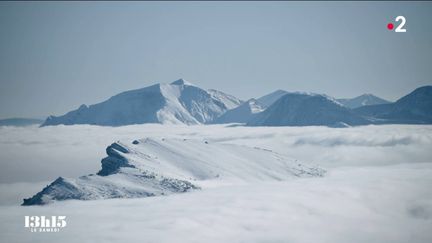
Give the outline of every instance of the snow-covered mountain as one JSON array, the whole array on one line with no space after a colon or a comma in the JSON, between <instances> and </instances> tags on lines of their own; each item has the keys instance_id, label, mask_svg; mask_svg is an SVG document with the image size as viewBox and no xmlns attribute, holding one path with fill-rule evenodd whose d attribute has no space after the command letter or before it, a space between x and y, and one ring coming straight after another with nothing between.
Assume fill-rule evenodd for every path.
<instances>
[{"instance_id":1,"label":"snow-covered mountain","mask_svg":"<svg viewBox=\"0 0 432 243\"><path fill-rule=\"evenodd\" d=\"M168 84L156 84L145 88L123 92L103 102L88 106L82 105L77 109L59 117L49 116L41 126L57 125L90 124L108 126L117 126L148 123L175 124L211 124L237 122L255 126L300 126L315 125L338 126L390 123L432 123L430 103L430 93L431 86L422 87L396 102L392 103L370 94L366 94L350 99L334 99L325 95L309 93L289 92L280 89L257 99L253 99L241 105L243 102L235 97L216 90L204 90L184 80L180 79Z\"/></svg>"},{"instance_id":2,"label":"snow-covered mountain","mask_svg":"<svg viewBox=\"0 0 432 243\"><path fill-rule=\"evenodd\" d=\"M372 94L365 94L349 99L337 99L338 102L349 108L353 109L364 106L371 105L386 104L391 103L388 101L383 99L376 96Z\"/></svg>"},{"instance_id":3,"label":"snow-covered mountain","mask_svg":"<svg viewBox=\"0 0 432 243\"><path fill-rule=\"evenodd\" d=\"M289 93L288 91L282 90L277 90L269 94L263 96L257 99L257 101L265 107L269 107L271 105L280 98L285 95Z\"/></svg>"},{"instance_id":4,"label":"snow-covered mountain","mask_svg":"<svg viewBox=\"0 0 432 243\"><path fill-rule=\"evenodd\" d=\"M258 101L254 99L250 99L239 106L233 109L229 110L219 117L220 118L215 119L214 123L220 124L225 123L245 123L252 119L253 116L258 113L263 111L264 110L263 105L261 105Z\"/></svg>"},{"instance_id":5,"label":"snow-covered mountain","mask_svg":"<svg viewBox=\"0 0 432 243\"><path fill-rule=\"evenodd\" d=\"M256 147L249 147L240 145L211 142L204 140L165 138L145 138L145 139L114 143L107 148L108 157L101 160L102 168L96 175L92 174L73 179L67 179L60 177L31 198L24 199L23 205L37 205L46 204L54 200L58 201L72 199L87 200L113 198L132 198L153 196L184 192L200 188L200 183L209 180L238 181L276 181L299 177L323 176L324 170L319 168L307 166L293 159L270 150Z\"/></svg>"},{"instance_id":6,"label":"snow-covered mountain","mask_svg":"<svg viewBox=\"0 0 432 243\"><path fill-rule=\"evenodd\" d=\"M432 86L424 86L414 90L414 91L393 103L360 107L354 110L356 113L373 119L374 123L385 123L389 124L393 123L408 124L432 124Z\"/></svg>"},{"instance_id":7,"label":"snow-covered mountain","mask_svg":"<svg viewBox=\"0 0 432 243\"><path fill-rule=\"evenodd\" d=\"M333 99L324 95L308 93L287 93L271 105L264 111L258 114L250 121L246 124L252 126L297 126L320 125L343 127L349 125L360 125L369 123L367 120L356 114Z\"/></svg>"},{"instance_id":8,"label":"snow-covered mountain","mask_svg":"<svg viewBox=\"0 0 432 243\"><path fill-rule=\"evenodd\" d=\"M156 84L145 88L128 91L118 94L103 102L91 106L82 105L77 109L59 117L51 116L46 119L42 126L63 124L67 125L78 124L90 124L110 126L116 126L134 124L151 123L174 124L196 124L209 123L226 111L234 108L241 104L241 101L233 96L215 90L207 91L191 84L182 79L178 79L170 84Z\"/></svg>"}]
</instances>

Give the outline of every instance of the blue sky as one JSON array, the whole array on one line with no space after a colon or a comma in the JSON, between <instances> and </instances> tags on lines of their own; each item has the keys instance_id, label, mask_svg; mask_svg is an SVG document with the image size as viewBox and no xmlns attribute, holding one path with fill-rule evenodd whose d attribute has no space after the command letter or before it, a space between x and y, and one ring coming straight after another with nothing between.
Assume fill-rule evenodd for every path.
<instances>
[{"instance_id":1,"label":"blue sky","mask_svg":"<svg viewBox=\"0 0 432 243\"><path fill-rule=\"evenodd\" d=\"M81 104L92 104L102 101L119 92L144 87L157 82L170 82L179 78L183 78L203 88L215 88L243 99L260 96L278 89L324 93L337 97L352 97L365 93L372 93L390 100L395 100L420 86L432 84L432 2L90 2L0 2L0 118L15 117L43 117L51 114L59 115L76 108ZM407 33L395 33L386 29L386 25L399 15L405 15Z\"/></svg>"}]
</instances>

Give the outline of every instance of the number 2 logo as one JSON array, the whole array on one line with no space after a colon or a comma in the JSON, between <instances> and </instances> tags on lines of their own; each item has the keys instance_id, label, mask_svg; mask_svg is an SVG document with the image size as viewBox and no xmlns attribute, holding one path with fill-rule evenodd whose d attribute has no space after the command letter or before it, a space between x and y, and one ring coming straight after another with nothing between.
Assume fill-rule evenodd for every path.
<instances>
[{"instance_id":1,"label":"number 2 logo","mask_svg":"<svg viewBox=\"0 0 432 243\"><path fill-rule=\"evenodd\" d=\"M403 16L397 16L395 19L396 22L402 21L400 23L395 30L395 32L406 32L406 28L405 30L404 26L406 23L406 18Z\"/></svg>"},{"instance_id":2,"label":"number 2 logo","mask_svg":"<svg viewBox=\"0 0 432 243\"><path fill-rule=\"evenodd\" d=\"M396 28L394 30L396 32L405 32L407 31L404 27L406 23L406 18L403 16L397 16L395 19L396 24L397 23L400 22ZM387 26L388 30L393 30L394 27L394 24L392 23L388 23Z\"/></svg>"}]
</instances>

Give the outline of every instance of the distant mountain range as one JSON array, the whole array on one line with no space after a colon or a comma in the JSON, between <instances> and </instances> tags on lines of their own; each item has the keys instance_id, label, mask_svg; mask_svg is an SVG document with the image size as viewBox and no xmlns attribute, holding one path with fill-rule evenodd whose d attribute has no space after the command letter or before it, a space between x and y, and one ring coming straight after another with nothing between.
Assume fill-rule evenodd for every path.
<instances>
[{"instance_id":1,"label":"distant mountain range","mask_svg":"<svg viewBox=\"0 0 432 243\"><path fill-rule=\"evenodd\" d=\"M28 118L9 118L7 119L1 119L0 122L0 126L25 126L42 124L44 121L40 119Z\"/></svg>"},{"instance_id":2,"label":"distant mountain range","mask_svg":"<svg viewBox=\"0 0 432 243\"><path fill-rule=\"evenodd\" d=\"M365 117L366 117L376 124L432 124L432 86L424 86L417 89L393 103L377 105L365 106L354 109L354 112Z\"/></svg>"},{"instance_id":3,"label":"distant mountain range","mask_svg":"<svg viewBox=\"0 0 432 243\"><path fill-rule=\"evenodd\" d=\"M145 88L123 92L103 102L88 106L84 105L62 116L49 116L41 126L59 125L88 124L107 126L117 126L148 123L173 124L185 124L189 125L200 124L241 123L251 126L297 126L320 125L335 127L340 127L373 124L398 124L402 123L413 124L432 124L432 86L421 87L393 103L380 98L371 94L366 94L350 99L335 99L326 95L310 93L290 92L282 90L278 90L256 99L251 99L245 102L233 96L217 90L204 90L184 80L180 79L168 84L156 84Z\"/></svg>"}]
</instances>

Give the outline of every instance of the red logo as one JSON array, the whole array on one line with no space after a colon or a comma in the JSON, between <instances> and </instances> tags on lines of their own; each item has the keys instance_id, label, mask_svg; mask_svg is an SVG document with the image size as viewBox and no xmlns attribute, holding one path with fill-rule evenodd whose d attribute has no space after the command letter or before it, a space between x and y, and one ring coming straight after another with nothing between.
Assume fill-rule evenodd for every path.
<instances>
[{"instance_id":1,"label":"red logo","mask_svg":"<svg viewBox=\"0 0 432 243\"><path fill-rule=\"evenodd\" d=\"M387 25L387 29L390 30L391 30L395 27L394 26L392 23L388 23Z\"/></svg>"}]
</instances>

